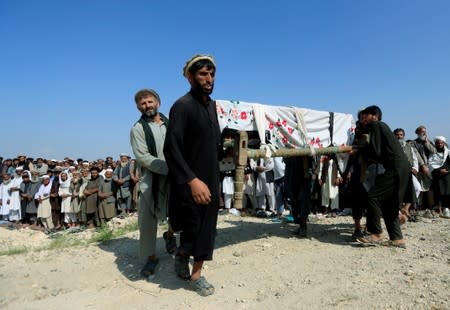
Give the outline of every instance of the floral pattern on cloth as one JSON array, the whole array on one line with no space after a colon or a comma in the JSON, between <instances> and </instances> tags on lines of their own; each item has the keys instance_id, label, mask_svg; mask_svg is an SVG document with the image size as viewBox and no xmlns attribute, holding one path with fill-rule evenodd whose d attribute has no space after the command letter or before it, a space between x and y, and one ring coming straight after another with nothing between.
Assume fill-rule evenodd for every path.
<instances>
[{"instance_id":1,"label":"floral pattern on cloth","mask_svg":"<svg viewBox=\"0 0 450 310\"><path fill-rule=\"evenodd\" d=\"M254 130L253 124L254 120L254 116L252 108L245 105L240 105L240 101L226 101L218 100L216 102L216 106L219 123L222 131L226 127L239 130L243 130L248 131ZM237 129L242 128L244 129Z\"/></svg>"},{"instance_id":2,"label":"floral pattern on cloth","mask_svg":"<svg viewBox=\"0 0 450 310\"><path fill-rule=\"evenodd\" d=\"M325 147L331 145L330 124L330 112L307 109L303 108L263 105L257 104L264 109L265 121L260 125L264 126L264 132L269 133L270 139L270 143L279 148L299 148L310 146L317 148ZM218 121L221 129L228 128L243 131L254 131L258 130L257 122L253 108L255 104L234 100L229 101L225 100L216 100ZM349 145L353 142L355 126L352 114L338 113L335 112L333 126L333 145ZM300 129L303 128L297 123L298 115L302 116L306 133Z\"/></svg>"}]
</instances>

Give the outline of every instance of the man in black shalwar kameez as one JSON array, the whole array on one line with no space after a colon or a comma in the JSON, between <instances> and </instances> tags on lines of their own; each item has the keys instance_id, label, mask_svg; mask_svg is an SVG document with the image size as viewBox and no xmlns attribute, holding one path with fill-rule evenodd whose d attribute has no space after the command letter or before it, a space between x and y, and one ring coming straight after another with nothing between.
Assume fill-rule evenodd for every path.
<instances>
[{"instance_id":1,"label":"man in black shalwar kameez","mask_svg":"<svg viewBox=\"0 0 450 310\"><path fill-rule=\"evenodd\" d=\"M368 192L367 221L367 227L368 231L371 235L366 238L358 238L364 244L375 244L380 243L383 238L380 217L383 216L390 241L383 244L399 247L405 247L405 241L402 235L399 219L399 206L401 202L410 202L413 194L411 172L411 168L407 158L403 151L401 146L397 139L392 132L388 125L381 121L381 110L376 106L371 106L361 111L362 117L362 121L365 125L369 134L369 138L368 145L363 152L362 156L369 161L383 166L384 172L376 175L375 182Z\"/></svg>"},{"instance_id":2,"label":"man in black shalwar kameez","mask_svg":"<svg viewBox=\"0 0 450 310\"><path fill-rule=\"evenodd\" d=\"M164 148L164 153L169 170L170 183L169 212L169 220L174 231L180 231L180 246L175 259L175 270L179 277L190 280L194 290L203 296L214 294L214 287L200 274L204 260L212 260L215 240L217 219L219 204L219 168L218 164L220 145L220 132L216 112L216 105L209 95L213 92L215 69L215 64L211 56L197 55L187 62L183 72L191 85L191 90L185 95L177 100L171 108L169 116L170 122L167 130ZM189 272L189 256L194 258L192 273Z\"/></svg>"}]
</instances>

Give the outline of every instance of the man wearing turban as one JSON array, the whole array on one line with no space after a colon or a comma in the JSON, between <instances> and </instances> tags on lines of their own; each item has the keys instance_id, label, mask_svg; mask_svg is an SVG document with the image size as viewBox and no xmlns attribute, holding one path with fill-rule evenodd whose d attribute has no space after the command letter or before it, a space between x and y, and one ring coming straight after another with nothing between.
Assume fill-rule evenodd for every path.
<instances>
[{"instance_id":1,"label":"man wearing turban","mask_svg":"<svg viewBox=\"0 0 450 310\"><path fill-rule=\"evenodd\" d=\"M216 103L210 98L214 85L216 66L213 58L208 55L196 55L186 62L183 74L188 80L191 87L190 91L175 102L170 111L169 117L170 121L167 132L164 148L165 157L168 165L171 190L169 200L169 220L174 230L180 232L180 247L175 259L175 270L179 277L190 280L192 288L203 297L214 293L214 286L206 281L201 272L204 261L212 260L215 241L217 219L219 204L219 170L220 130L216 113ZM189 271L189 256L194 258L192 272Z\"/></svg>"}]
</instances>

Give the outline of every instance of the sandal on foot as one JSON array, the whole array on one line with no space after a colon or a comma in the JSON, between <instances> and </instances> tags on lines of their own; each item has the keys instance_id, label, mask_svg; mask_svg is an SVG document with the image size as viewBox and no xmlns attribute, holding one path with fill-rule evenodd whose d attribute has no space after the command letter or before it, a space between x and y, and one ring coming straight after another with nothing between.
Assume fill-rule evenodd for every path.
<instances>
[{"instance_id":1,"label":"sandal on foot","mask_svg":"<svg viewBox=\"0 0 450 310\"><path fill-rule=\"evenodd\" d=\"M385 240L382 244L383 246L399 248L406 249L406 244L405 242L401 243L395 243L394 241L390 240L386 241Z\"/></svg>"},{"instance_id":2,"label":"sandal on foot","mask_svg":"<svg viewBox=\"0 0 450 310\"><path fill-rule=\"evenodd\" d=\"M147 278L148 277L154 274L159 261L158 259L154 260L148 260L147 262L141 270L140 273L142 276Z\"/></svg>"},{"instance_id":3,"label":"sandal on foot","mask_svg":"<svg viewBox=\"0 0 450 310\"><path fill-rule=\"evenodd\" d=\"M293 232L293 234L300 238L307 238L307 229L304 227L299 227L298 229Z\"/></svg>"},{"instance_id":4,"label":"sandal on foot","mask_svg":"<svg viewBox=\"0 0 450 310\"><path fill-rule=\"evenodd\" d=\"M176 238L175 236L169 237L168 236L167 232L164 232L163 234L163 238L165 242L165 245L167 253L172 254L174 254L175 253L177 249Z\"/></svg>"},{"instance_id":5,"label":"sandal on foot","mask_svg":"<svg viewBox=\"0 0 450 310\"><path fill-rule=\"evenodd\" d=\"M351 239L357 242L358 239L365 238L367 237L367 234L361 230L359 229L355 229L351 237L353 238Z\"/></svg>"},{"instance_id":6,"label":"sandal on foot","mask_svg":"<svg viewBox=\"0 0 450 310\"><path fill-rule=\"evenodd\" d=\"M191 280L190 283L191 288L201 296L208 296L214 294L215 290L214 286L208 282L207 281L203 276L202 276L195 280Z\"/></svg>"},{"instance_id":7,"label":"sandal on foot","mask_svg":"<svg viewBox=\"0 0 450 310\"><path fill-rule=\"evenodd\" d=\"M189 258L181 255L176 255L175 258L175 264L174 264L176 275L182 279L187 280L191 279L190 278L189 263Z\"/></svg>"},{"instance_id":8,"label":"sandal on foot","mask_svg":"<svg viewBox=\"0 0 450 310\"><path fill-rule=\"evenodd\" d=\"M377 246L382 245L384 241L382 239L378 240L374 239L373 238L370 234L369 236L356 238L356 242L365 247Z\"/></svg>"}]
</instances>

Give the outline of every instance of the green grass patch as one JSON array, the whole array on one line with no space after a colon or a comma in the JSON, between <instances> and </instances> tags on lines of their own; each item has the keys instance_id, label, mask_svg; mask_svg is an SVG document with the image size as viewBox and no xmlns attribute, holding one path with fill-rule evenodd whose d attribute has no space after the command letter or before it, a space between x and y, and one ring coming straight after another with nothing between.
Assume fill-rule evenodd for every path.
<instances>
[{"instance_id":1,"label":"green grass patch","mask_svg":"<svg viewBox=\"0 0 450 310\"><path fill-rule=\"evenodd\" d=\"M40 251L45 250L50 250L59 249L76 246L83 245L87 243L71 235L61 234L62 235L58 235L54 238L53 239L48 246L43 247L39 249Z\"/></svg>"},{"instance_id":2,"label":"green grass patch","mask_svg":"<svg viewBox=\"0 0 450 310\"><path fill-rule=\"evenodd\" d=\"M28 252L30 250L26 247L24 246L22 247L18 247L10 248L6 250L0 251L0 256L7 256L23 254Z\"/></svg>"},{"instance_id":3,"label":"green grass patch","mask_svg":"<svg viewBox=\"0 0 450 310\"><path fill-rule=\"evenodd\" d=\"M48 250L52 250L78 246L85 246L94 243L100 243L109 241L118 238L127 234L138 230L138 224L136 220L126 225L113 230L109 226L105 225L97 229L93 234L91 238L87 240L83 239L77 234L58 233L53 235L50 235L51 241L48 245L36 248L18 247L11 248L1 251L0 252L0 256L6 256L24 254L32 251L37 252Z\"/></svg>"},{"instance_id":4,"label":"green grass patch","mask_svg":"<svg viewBox=\"0 0 450 310\"><path fill-rule=\"evenodd\" d=\"M136 221L122 227L117 228L116 230L112 230L107 226L103 226L97 230L93 237L89 240L90 243L95 242L104 242L112 240L127 234L138 230L138 225L137 221Z\"/></svg>"},{"instance_id":5,"label":"green grass patch","mask_svg":"<svg viewBox=\"0 0 450 310\"><path fill-rule=\"evenodd\" d=\"M107 226L102 226L96 230L96 232L89 241L89 243L102 242L108 241L114 238L114 232Z\"/></svg>"}]
</instances>

